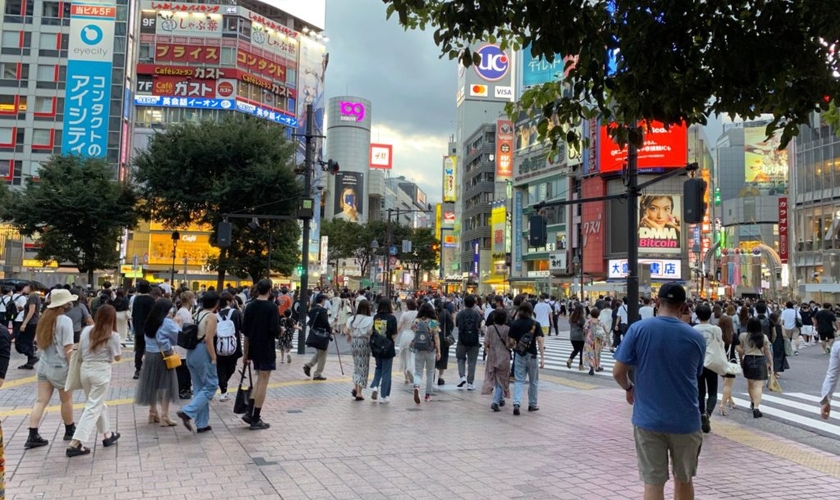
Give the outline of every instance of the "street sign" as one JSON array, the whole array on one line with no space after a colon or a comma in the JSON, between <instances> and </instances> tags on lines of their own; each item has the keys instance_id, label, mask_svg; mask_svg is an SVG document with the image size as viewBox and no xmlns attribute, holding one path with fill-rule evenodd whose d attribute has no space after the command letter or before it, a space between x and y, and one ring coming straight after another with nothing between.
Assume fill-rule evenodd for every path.
<instances>
[{"instance_id":1,"label":"street sign","mask_svg":"<svg viewBox=\"0 0 840 500\"><path fill-rule=\"evenodd\" d=\"M412 241L410 240L402 240L402 252L404 253L408 253L412 252Z\"/></svg>"},{"instance_id":2,"label":"street sign","mask_svg":"<svg viewBox=\"0 0 840 500\"><path fill-rule=\"evenodd\" d=\"M390 246L389 249L389 253L391 256L395 256L397 253L397 247L395 246Z\"/></svg>"}]
</instances>

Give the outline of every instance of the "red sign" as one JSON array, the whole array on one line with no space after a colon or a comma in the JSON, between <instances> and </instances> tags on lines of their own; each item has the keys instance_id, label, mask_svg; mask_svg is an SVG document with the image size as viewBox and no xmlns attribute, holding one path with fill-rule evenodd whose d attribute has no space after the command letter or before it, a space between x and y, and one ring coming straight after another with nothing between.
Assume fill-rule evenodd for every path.
<instances>
[{"instance_id":1,"label":"red sign","mask_svg":"<svg viewBox=\"0 0 840 500\"><path fill-rule=\"evenodd\" d=\"M669 167L673 168L684 167L687 162L688 144L687 127L683 125L671 125L667 131L661 122L652 122L649 130L644 133L644 146L638 150L638 167L640 171L645 169ZM599 157L601 173L619 172L627 161L628 147L622 148L607 134L607 126L600 126L600 145Z\"/></svg>"},{"instance_id":2,"label":"red sign","mask_svg":"<svg viewBox=\"0 0 840 500\"><path fill-rule=\"evenodd\" d=\"M392 155L393 154L392 145L382 144L370 144L370 155L369 162L370 168L379 169L392 169L393 164Z\"/></svg>"},{"instance_id":3,"label":"red sign","mask_svg":"<svg viewBox=\"0 0 840 500\"><path fill-rule=\"evenodd\" d=\"M514 129L512 121L508 120L497 120L496 137L496 165L495 180L498 181L513 178L513 160L514 138Z\"/></svg>"},{"instance_id":4,"label":"red sign","mask_svg":"<svg viewBox=\"0 0 840 500\"><path fill-rule=\"evenodd\" d=\"M581 208L582 212L581 220L582 224L581 228L583 255L583 272L599 276L603 276L607 272L604 254L604 236L606 229L606 201L584 203ZM593 176L582 180L581 197L585 199L606 195L606 183L600 176Z\"/></svg>"},{"instance_id":5,"label":"red sign","mask_svg":"<svg viewBox=\"0 0 840 500\"><path fill-rule=\"evenodd\" d=\"M75 4L71 6L71 16L101 17L104 18L116 18L116 7L106 6L96 6Z\"/></svg>"},{"instance_id":6,"label":"red sign","mask_svg":"<svg viewBox=\"0 0 840 500\"><path fill-rule=\"evenodd\" d=\"M242 49L238 49L237 56L237 66L246 69L251 70L270 78L284 82L286 78L286 67L283 65L253 54Z\"/></svg>"},{"instance_id":7,"label":"red sign","mask_svg":"<svg viewBox=\"0 0 840 500\"><path fill-rule=\"evenodd\" d=\"M161 2L152 2L152 9L159 10L186 12L215 13L219 11L220 7L219 5L189 4L187 3Z\"/></svg>"},{"instance_id":8,"label":"red sign","mask_svg":"<svg viewBox=\"0 0 840 500\"><path fill-rule=\"evenodd\" d=\"M229 98L233 96L235 92L235 87L233 83L229 81L220 81L216 86L216 93L219 98Z\"/></svg>"},{"instance_id":9,"label":"red sign","mask_svg":"<svg viewBox=\"0 0 840 500\"><path fill-rule=\"evenodd\" d=\"M788 225L788 206L787 197L780 197L778 201L778 209L779 219L778 224L779 246L779 253L780 259L783 264L788 263L789 257Z\"/></svg>"},{"instance_id":10,"label":"red sign","mask_svg":"<svg viewBox=\"0 0 840 500\"><path fill-rule=\"evenodd\" d=\"M201 81L192 81L178 77L156 77L152 83L152 95L165 96L196 97L215 98L215 86L213 82Z\"/></svg>"},{"instance_id":11,"label":"red sign","mask_svg":"<svg viewBox=\"0 0 840 500\"><path fill-rule=\"evenodd\" d=\"M443 217L443 224L448 225L454 225L456 218L455 213L453 212L444 212Z\"/></svg>"},{"instance_id":12,"label":"red sign","mask_svg":"<svg viewBox=\"0 0 840 500\"><path fill-rule=\"evenodd\" d=\"M180 44L156 44L155 59L158 62L194 63L219 64L219 60L220 47L208 46L199 46Z\"/></svg>"},{"instance_id":13,"label":"red sign","mask_svg":"<svg viewBox=\"0 0 840 500\"><path fill-rule=\"evenodd\" d=\"M141 75L169 76L188 77L199 79L207 79L212 80L224 78L229 74L233 74L236 70L227 70L219 68L192 67L146 64L137 64L137 73Z\"/></svg>"},{"instance_id":14,"label":"red sign","mask_svg":"<svg viewBox=\"0 0 840 500\"><path fill-rule=\"evenodd\" d=\"M274 94L280 97L288 97L295 98L296 94L294 90L277 83L237 70L236 69L237 79L238 79L244 82L252 84L271 91Z\"/></svg>"}]
</instances>

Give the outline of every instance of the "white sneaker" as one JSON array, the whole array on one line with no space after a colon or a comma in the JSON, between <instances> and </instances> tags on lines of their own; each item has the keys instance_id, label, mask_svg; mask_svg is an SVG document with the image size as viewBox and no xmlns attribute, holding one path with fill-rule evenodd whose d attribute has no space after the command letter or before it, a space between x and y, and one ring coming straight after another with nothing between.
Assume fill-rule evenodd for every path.
<instances>
[{"instance_id":1,"label":"white sneaker","mask_svg":"<svg viewBox=\"0 0 840 500\"><path fill-rule=\"evenodd\" d=\"M473 384L467 384L467 390L470 391L474 390L475 388Z\"/></svg>"},{"instance_id":2,"label":"white sneaker","mask_svg":"<svg viewBox=\"0 0 840 500\"><path fill-rule=\"evenodd\" d=\"M388 397L384 397L380 399L379 400L379 404L387 404L390 402L390 398Z\"/></svg>"},{"instance_id":3,"label":"white sneaker","mask_svg":"<svg viewBox=\"0 0 840 500\"><path fill-rule=\"evenodd\" d=\"M463 387L466 383L466 377L462 377L460 380L459 384L456 386L459 388L463 388Z\"/></svg>"},{"instance_id":4,"label":"white sneaker","mask_svg":"<svg viewBox=\"0 0 840 500\"><path fill-rule=\"evenodd\" d=\"M221 394L218 398L218 401L223 402L229 401L230 398L228 393L223 393L225 394Z\"/></svg>"}]
</instances>

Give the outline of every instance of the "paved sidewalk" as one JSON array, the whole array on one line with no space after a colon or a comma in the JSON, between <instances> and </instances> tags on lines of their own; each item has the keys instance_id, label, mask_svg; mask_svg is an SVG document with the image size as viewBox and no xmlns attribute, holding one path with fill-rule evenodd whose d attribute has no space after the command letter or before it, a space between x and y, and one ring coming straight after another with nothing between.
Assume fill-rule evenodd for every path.
<instances>
[{"instance_id":1,"label":"paved sidewalk","mask_svg":"<svg viewBox=\"0 0 840 500\"><path fill-rule=\"evenodd\" d=\"M489 411L489 397L446 385L431 402L415 406L401 375L396 376L390 405L354 401L350 398L352 360L343 356L346 375L341 376L335 356L329 357L326 382L306 381L301 370L305 357L293 356L293 363L278 365L262 415L273 426L267 431L249 431L231 411L233 402L212 402L210 434L192 435L182 427L164 428L146 423L147 409L131 405L134 385L131 362L115 364L110 406L112 421L123 435L117 446L104 449L99 436L91 456L69 459L64 456L63 429L55 406L46 415L41 434L52 442L49 447L27 451L23 449L34 392L33 373L11 369L8 384L0 390L0 415L6 438L7 498L17 500L64 498L83 499L294 499L336 498L341 499L487 499L491 498L640 499L643 486L638 478L630 418L631 411L620 389L603 388L544 371L540 385L539 411L513 417L510 402L499 414ZM714 417L713 432L704 441L696 487L698 499L776 498L781 495L787 500L840 498L840 457L727 422L725 417ZM451 362L447 380L457 380Z\"/></svg>"}]
</instances>

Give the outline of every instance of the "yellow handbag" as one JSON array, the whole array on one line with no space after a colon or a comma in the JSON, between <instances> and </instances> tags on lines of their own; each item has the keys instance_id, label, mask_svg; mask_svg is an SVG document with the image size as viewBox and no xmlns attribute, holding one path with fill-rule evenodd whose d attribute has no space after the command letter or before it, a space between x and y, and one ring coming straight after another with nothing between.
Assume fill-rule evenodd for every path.
<instances>
[{"instance_id":1,"label":"yellow handbag","mask_svg":"<svg viewBox=\"0 0 840 500\"><path fill-rule=\"evenodd\" d=\"M173 351L168 357L166 354L161 351L162 356L168 369L174 369L180 366L182 363L181 357L178 353Z\"/></svg>"}]
</instances>

